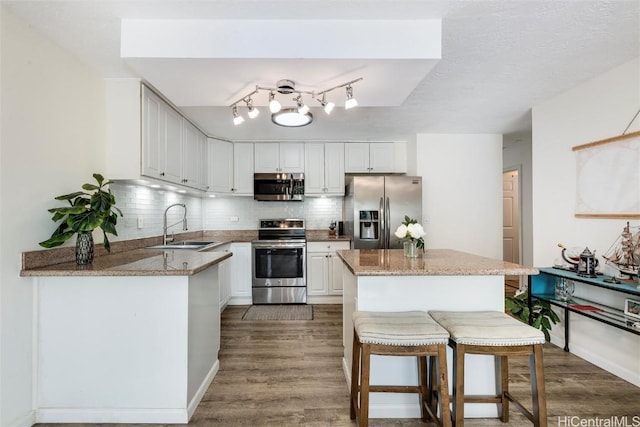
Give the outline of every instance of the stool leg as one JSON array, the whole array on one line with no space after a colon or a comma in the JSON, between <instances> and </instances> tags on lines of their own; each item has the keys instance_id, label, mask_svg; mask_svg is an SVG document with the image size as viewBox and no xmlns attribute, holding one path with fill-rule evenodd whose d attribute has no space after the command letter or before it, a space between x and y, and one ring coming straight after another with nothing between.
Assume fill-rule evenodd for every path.
<instances>
[{"instance_id":1,"label":"stool leg","mask_svg":"<svg viewBox=\"0 0 640 427\"><path fill-rule=\"evenodd\" d=\"M437 413L435 409L437 404L438 395L436 373L436 356L428 356L427 361L427 385L428 389L427 400L427 404L433 413Z\"/></svg>"},{"instance_id":2,"label":"stool leg","mask_svg":"<svg viewBox=\"0 0 640 427\"><path fill-rule=\"evenodd\" d=\"M444 427L451 427L452 423L450 407L450 403L448 383L447 358L446 351L446 345L438 345L438 355L437 357L439 366L438 368L439 397L441 420L441 425Z\"/></svg>"},{"instance_id":3,"label":"stool leg","mask_svg":"<svg viewBox=\"0 0 640 427\"><path fill-rule=\"evenodd\" d=\"M428 412L424 406L429 404L428 397L430 394L427 383L427 360L426 356L417 356L418 366L419 389L420 389L419 395L419 399L421 414L421 419L426 422L428 419Z\"/></svg>"},{"instance_id":4,"label":"stool leg","mask_svg":"<svg viewBox=\"0 0 640 427\"><path fill-rule=\"evenodd\" d=\"M508 358L507 356L495 356L496 365L495 369L497 394L501 401L498 405L499 418L503 423L507 423L509 420L509 400L507 397L509 390Z\"/></svg>"},{"instance_id":5,"label":"stool leg","mask_svg":"<svg viewBox=\"0 0 640 427\"><path fill-rule=\"evenodd\" d=\"M360 389L360 406L359 410L360 414L359 427L368 427L369 400L370 366L370 346L367 344L361 344L362 350L362 359Z\"/></svg>"},{"instance_id":6,"label":"stool leg","mask_svg":"<svg viewBox=\"0 0 640 427\"><path fill-rule=\"evenodd\" d=\"M465 345L456 343L453 344L453 362L454 366L453 379L454 384L453 389L453 425L456 427L464 427L464 369L465 349Z\"/></svg>"},{"instance_id":7,"label":"stool leg","mask_svg":"<svg viewBox=\"0 0 640 427\"><path fill-rule=\"evenodd\" d=\"M354 329L352 352L352 359L351 382L350 409L350 419L356 419L357 404L359 384L360 360L361 356L360 353L360 349L361 349L357 334Z\"/></svg>"},{"instance_id":8,"label":"stool leg","mask_svg":"<svg viewBox=\"0 0 640 427\"><path fill-rule=\"evenodd\" d=\"M533 350L533 354L529 356L530 360L530 370L532 393L533 407L534 427L547 427L546 395L544 379L543 352L542 344L535 344Z\"/></svg>"}]
</instances>

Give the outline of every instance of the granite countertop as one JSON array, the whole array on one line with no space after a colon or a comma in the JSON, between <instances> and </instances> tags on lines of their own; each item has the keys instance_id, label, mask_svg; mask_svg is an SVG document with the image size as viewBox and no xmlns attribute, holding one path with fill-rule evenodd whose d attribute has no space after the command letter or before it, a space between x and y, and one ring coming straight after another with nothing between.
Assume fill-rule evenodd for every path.
<instances>
[{"instance_id":1,"label":"granite countertop","mask_svg":"<svg viewBox=\"0 0 640 427\"><path fill-rule=\"evenodd\" d=\"M353 274L357 276L423 276L440 275L454 276L473 275L534 275L539 273L537 269L503 261L484 257L450 249L428 249L417 258L405 258L402 249L374 250L343 250L336 252Z\"/></svg>"},{"instance_id":2,"label":"granite countertop","mask_svg":"<svg viewBox=\"0 0 640 427\"><path fill-rule=\"evenodd\" d=\"M210 231L176 234L176 240L215 240L220 242L216 245L209 247L207 251L199 251L179 249L165 251L144 249L144 247L161 244L161 237L157 237L111 242L111 253L107 253L101 245L96 245L94 261L90 266L78 266L75 262L74 248L69 246L54 249L26 252L22 253L22 269L20 274L24 277L47 276L138 276L193 275L233 255L228 252L214 252L222 245L237 242L250 242L258 238L258 230L216 230ZM350 241L346 236L330 236L328 230L307 230L307 241Z\"/></svg>"},{"instance_id":3,"label":"granite countertop","mask_svg":"<svg viewBox=\"0 0 640 427\"><path fill-rule=\"evenodd\" d=\"M225 252L182 250L169 250L165 251L144 249L138 249L95 257L93 263L87 266L78 266L75 261L22 270L20 275L25 277L44 276L61 276L65 277L74 276L190 276L206 269L232 256L231 252Z\"/></svg>"}]
</instances>

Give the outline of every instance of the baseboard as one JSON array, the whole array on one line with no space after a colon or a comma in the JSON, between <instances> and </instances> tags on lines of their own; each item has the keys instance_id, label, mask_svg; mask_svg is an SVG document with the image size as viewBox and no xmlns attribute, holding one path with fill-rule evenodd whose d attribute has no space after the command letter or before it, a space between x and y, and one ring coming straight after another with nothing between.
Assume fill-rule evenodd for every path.
<instances>
[{"instance_id":1,"label":"baseboard","mask_svg":"<svg viewBox=\"0 0 640 427\"><path fill-rule=\"evenodd\" d=\"M252 298L251 296L245 297L234 297L232 296L229 300L227 304L228 305L252 305Z\"/></svg>"},{"instance_id":2,"label":"baseboard","mask_svg":"<svg viewBox=\"0 0 640 427\"><path fill-rule=\"evenodd\" d=\"M211 369L207 374L205 378L193 397L189 403L187 407L188 421L192 417L203 397L213 380L215 376L219 370L220 364L219 365L219 358L214 364Z\"/></svg>"},{"instance_id":3,"label":"baseboard","mask_svg":"<svg viewBox=\"0 0 640 427\"><path fill-rule=\"evenodd\" d=\"M36 413L36 423L128 423L181 424L187 424L189 417L185 408L160 409L141 408L139 409L114 409L92 408L39 408Z\"/></svg>"},{"instance_id":4,"label":"baseboard","mask_svg":"<svg viewBox=\"0 0 640 427\"><path fill-rule=\"evenodd\" d=\"M594 353L583 347L570 343L570 352L583 359L597 366L638 387L640 387L640 374L625 368L617 364L611 363L611 361L606 358Z\"/></svg>"},{"instance_id":5,"label":"baseboard","mask_svg":"<svg viewBox=\"0 0 640 427\"><path fill-rule=\"evenodd\" d=\"M16 419L11 423L6 425L8 426L6 427L29 427L35 424L36 424L36 415L35 411L30 411L26 414Z\"/></svg>"}]
</instances>

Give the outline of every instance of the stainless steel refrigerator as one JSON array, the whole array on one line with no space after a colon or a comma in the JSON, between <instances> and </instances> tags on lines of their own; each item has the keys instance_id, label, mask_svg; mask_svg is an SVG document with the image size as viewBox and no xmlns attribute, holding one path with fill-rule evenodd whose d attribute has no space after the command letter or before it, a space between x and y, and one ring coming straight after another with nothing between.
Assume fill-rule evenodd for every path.
<instances>
[{"instance_id":1,"label":"stainless steel refrigerator","mask_svg":"<svg viewBox=\"0 0 640 427\"><path fill-rule=\"evenodd\" d=\"M370 249L401 248L402 244L394 234L397 227L403 222L405 215L422 223L422 178L413 176L383 175L374 176L347 176L343 217L345 234L352 239L352 248L357 249Z\"/></svg>"}]
</instances>

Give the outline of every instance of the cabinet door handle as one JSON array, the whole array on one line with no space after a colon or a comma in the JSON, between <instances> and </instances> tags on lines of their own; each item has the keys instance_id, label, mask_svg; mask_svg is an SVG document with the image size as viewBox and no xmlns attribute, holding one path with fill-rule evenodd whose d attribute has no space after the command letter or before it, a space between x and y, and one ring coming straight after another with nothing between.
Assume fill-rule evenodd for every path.
<instances>
[{"instance_id":1,"label":"cabinet door handle","mask_svg":"<svg viewBox=\"0 0 640 427\"><path fill-rule=\"evenodd\" d=\"M162 176L165 176L165 172L162 172L158 175Z\"/></svg>"}]
</instances>

